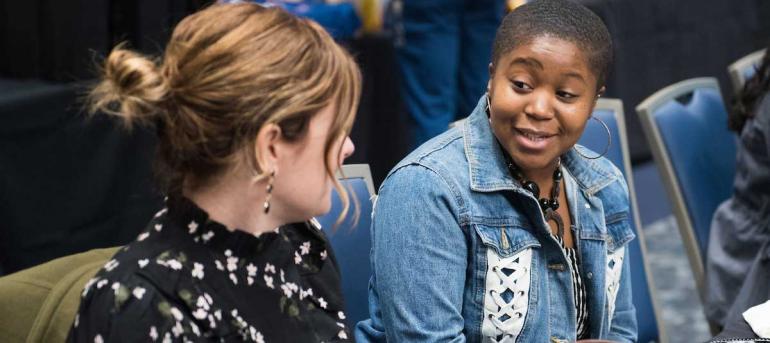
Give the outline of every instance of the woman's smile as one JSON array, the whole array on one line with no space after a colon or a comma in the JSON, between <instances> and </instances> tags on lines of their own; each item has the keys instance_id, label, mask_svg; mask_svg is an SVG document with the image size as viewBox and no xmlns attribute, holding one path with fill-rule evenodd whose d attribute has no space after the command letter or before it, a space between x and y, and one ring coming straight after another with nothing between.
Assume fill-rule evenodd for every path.
<instances>
[{"instance_id":1,"label":"woman's smile","mask_svg":"<svg viewBox=\"0 0 770 343\"><path fill-rule=\"evenodd\" d=\"M514 138L523 150L542 151L546 149L555 139L556 134L527 128L513 128L513 134Z\"/></svg>"}]
</instances>

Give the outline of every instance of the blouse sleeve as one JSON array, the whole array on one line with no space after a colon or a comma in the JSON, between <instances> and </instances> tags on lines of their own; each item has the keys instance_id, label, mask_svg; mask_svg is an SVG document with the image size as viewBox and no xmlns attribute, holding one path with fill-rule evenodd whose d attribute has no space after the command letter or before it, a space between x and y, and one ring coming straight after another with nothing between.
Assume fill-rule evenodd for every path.
<instances>
[{"instance_id":1,"label":"blouse sleeve","mask_svg":"<svg viewBox=\"0 0 770 343\"><path fill-rule=\"evenodd\" d=\"M83 298L68 338L68 342L86 342L90 343L113 342L174 342L203 341L200 330L183 304L175 304L150 283L144 280L123 283L105 278L95 278L88 283L83 292Z\"/></svg>"}]
</instances>

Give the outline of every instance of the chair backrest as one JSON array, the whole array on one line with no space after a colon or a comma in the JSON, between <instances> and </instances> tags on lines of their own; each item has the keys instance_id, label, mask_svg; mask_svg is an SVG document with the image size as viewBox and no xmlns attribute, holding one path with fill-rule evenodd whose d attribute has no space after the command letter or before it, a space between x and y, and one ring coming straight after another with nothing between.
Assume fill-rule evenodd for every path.
<instances>
[{"instance_id":1,"label":"chair backrest","mask_svg":"<svg viewBox=\"0 0 770 343\"><path fill-rule=\"evenodd\" d=\"M97 249L82 253L63 257L0 278L0 341L5 343L24 342L65 342L80 304L82 291L85 285L96 273L117 251L119 247L103 249Z\"/></svg>"},{"instance_id":2,"label":"chair backrest","mask_svg":"<svg viewBox=\"0 0 770 343\"><path fill-rule=\"evenodd\" d=\"M337 193L333 191L332 200L332 207L329 213L321 217L317 218L329 238L339 265L342 277L342 291L345 298L347 321L352 325L369 317L368 308L368 285L371 272L371 267L369 260L371 243L370 236L371 215L373 205L371 199L374 194L374 188L370 170L368 164L343 165L340 181L350 195L351 201L350 211L341 223L335 228L335 223L342 210L341 200ZM356 207L352 200L354 195L358 205L358 215L356 219Z\"/></svg>"},{"instance_id":3,"label":"chair backrest","mask_svg":"<svg viewBox=\"0 0 770 343\"><path fill-rule=\"evenodd\" d=\"M736 138L727 128L727 114L716 78L697 78L680 82L660 90L641 103L636 109L641 117L641 122L672 204L677 222L699 290L703 295L704 257L708 242L711 220L714 212L720 203L731 196L735 168Z\"/></svg>"},{"instance_id":4,"label":"chair backrest","mask_svg":"<svg viewBox=\"0 0 770 343\"><path fill-rule=\"evenodd\" d=\"M765 54L765 48L751 53L741 58L728 66L728 70L733 88L734 92L737 93L742 89L745 82L755 74L756 70Z\"/></svg>"},{"instance_id":5,"label":"chair backrest","mask_svg":"<svg viewBox=\"0 0 770 343\"><path fill-rule=\"evenodd\" d=\"M648 263L646 245L637 207L628 147L622 100L617 99L599 99L592 115L606 124L611 134L611 144L607 150L608 139L606 129L595 120L589 120L582 137L578 143L598 153L602 153L607 149L606 157L621 170L628 183L631 217L631 226L638 238L629 243L629 255L632 263L631 276L633 291L633 302L637 311L638 333L638 342L666 342L667 338L661 321L662 317Z\"/></svg>"}]
</instances>

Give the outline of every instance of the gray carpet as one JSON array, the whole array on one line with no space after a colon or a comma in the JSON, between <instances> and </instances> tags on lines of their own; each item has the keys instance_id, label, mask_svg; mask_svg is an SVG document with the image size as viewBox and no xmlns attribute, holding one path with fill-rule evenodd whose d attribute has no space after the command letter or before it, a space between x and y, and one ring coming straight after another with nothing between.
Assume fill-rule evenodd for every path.
<instances>
[{"instance_id":1,"label":"gray carpet","mask_svg":"<svg viewBox=\"0 0 770 343\"><path fill-rule=\"evenodd\" d=\"M675 343L705 342L711 337L708 326L702 311L702 305L695 287L695 283L674 216L667 216L644 227L644 231L648 254L649 263L657 291L659 303L662 308L663 323L670 342Z\"/></svg>"}]
</instances>

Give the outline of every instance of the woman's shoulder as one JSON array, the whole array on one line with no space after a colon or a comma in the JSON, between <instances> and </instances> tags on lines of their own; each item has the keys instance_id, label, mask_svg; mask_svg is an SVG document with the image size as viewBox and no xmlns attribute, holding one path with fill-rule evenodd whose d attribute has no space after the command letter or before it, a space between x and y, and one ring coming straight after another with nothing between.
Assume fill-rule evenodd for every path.
<instances>
[{"instance_id":1,"label":"woman's shoulder","mask_svg":"<svg viewBox=\"0 0 770 343\"><path fill-rule=\"evenodd\" d=\"M141 242L135 242L121 248L86 284L82 293L82 299L85 304L94 301L106 301L120 307L123 301L130 300L132 294L136 300L141 300L144 294L149 291L156 292L160 294L174 294L173 288L190 272L188 257L185 253L178 250L170 249L159 251L148 250Z\"/></svg>"},{"instance_id":2,"label":"woman's shoulder","mask_svg":"<svg viewBox=\"0 0 770 343\"><path fill-rule=\"evenodd\" d=\"M411 165L435 166L442 163L465 161L465 153L463 143L463 134L461 128L454 127L424 143L410 153L397 164L391 171L389 175L397 171L406 166Z\"/></svg>"},{"instance_id":3,"label":"woman's shoulder","mask_svg":"<svg viewBox=\"0 0 770 343\"><path fill-rule=\"evenodd\" d=\"M627 193L626 181L623 173L620 168L611 161L606 156L601 156L597 158L586 158L583 156L597 156L601 154L576 143L573 149L570 149L563 160L571 174L575 177L578 182L588 193L597 194L607 190L615 191L623 193Z\"/></svg>"},{"instance_id":4,"label":"woman's shoulder","mask_svg":"<svg viewBox=\"0 0 770 343\"><path fill-rule=\"evenodd\" d=\"M453 183L457 180L467 179L468 169L468 162L466 156L461 128L455 127L425 143L413 151L398 163L388 174L383 182L382 188L392 183L407 184L415 186L428 184L433 185L440 185L448 183Z\"/></svg>"},{"instance_id":5,"label":"woman's shoulder","mask_svg":"<svg viewBox=\"0 0 770 343\"><path fill-rule=\"evenodd\" d=\"M127 340L155 340L159 337L163 338L164 332L169 332L175 321L186 326L195 324L188 318L188 323L182 320L188 316L173 292L169 292L163 285L168 284L167 280L149 277L143 270L152 268L148 259L145 264L144 260L132 261L121 257L126 251L121 251L104 266L85 286L82 292L79 311L76 315L70 335L70 341L81 342L102 342L116 339ZM175 273L166 273L172 280ZM132 266L130 262L137 263L137 267Z\"/></svg>"},{"instance_id":6,"label":"woman's shoulder","mask_svg":"<svg viewBox=\"0 0 770 343\"><path fill-rule=\"evenodd\" d=\"M83 342L103 341L145 341L190 339L207 335L214 337L224 337L238 331L230 324L239 317L231 313L238 303L225 293L217 291L231 286L226 276L231 261L214 263L216 258L206 259L196 252L174 247L158 249L148 245L143 241L137 241L123 248L86 284L82 292L80 307L70 334L70 341ZM255 291L254 296L258 297L263 294Z\"/></svg>"}]
</instances>

